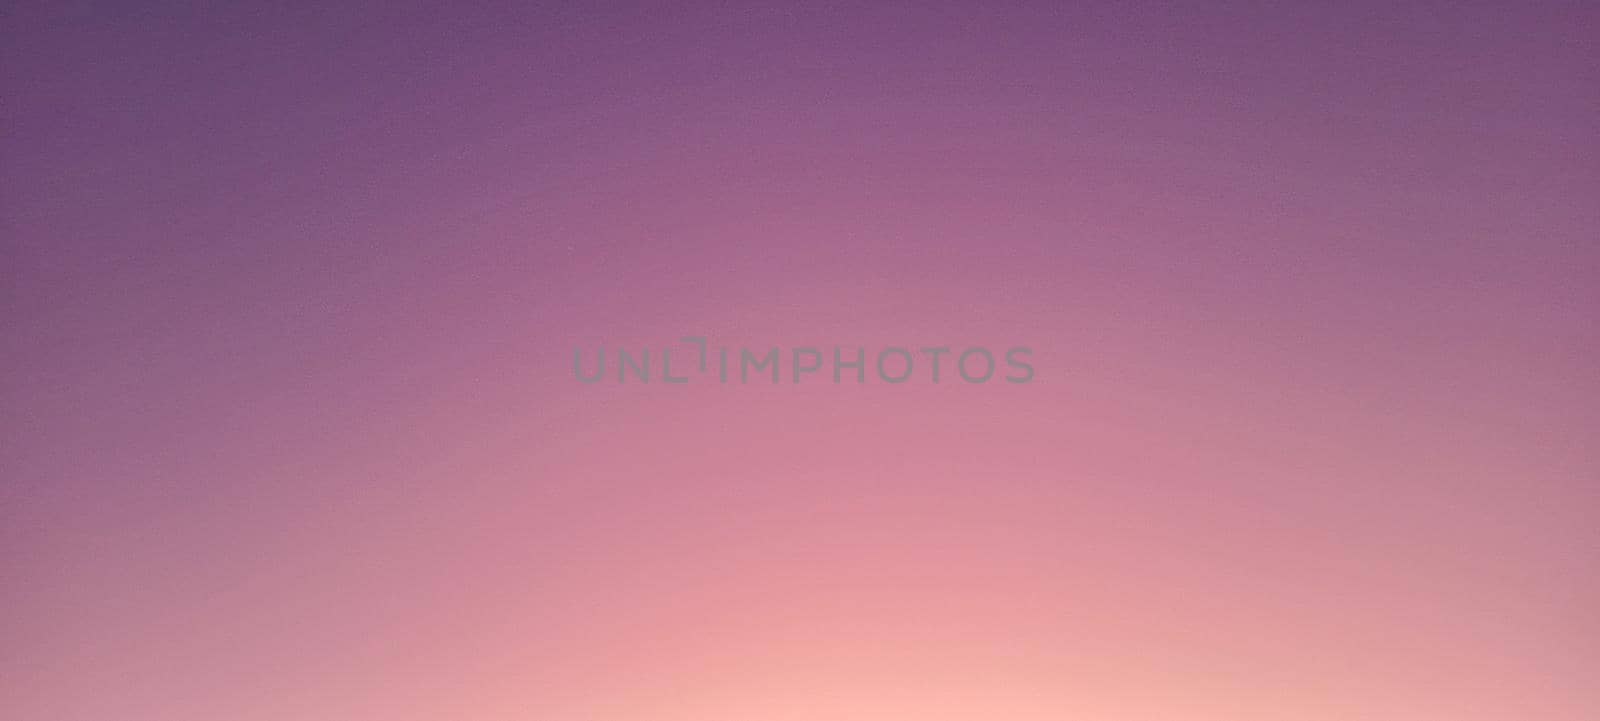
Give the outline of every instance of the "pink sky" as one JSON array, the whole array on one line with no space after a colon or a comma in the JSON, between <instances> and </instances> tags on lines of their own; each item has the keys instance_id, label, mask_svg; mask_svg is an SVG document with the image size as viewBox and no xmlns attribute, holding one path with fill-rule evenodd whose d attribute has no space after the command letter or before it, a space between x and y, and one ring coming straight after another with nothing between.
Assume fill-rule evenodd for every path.
<instances>
[{"instance_id":1,"label":"pink sky","mask_svg":"<svg viewBox=\"0 0 1600 721\"><path fill-rule=\"evenodd\" d=\"M0 138L0 414L0 718L36 721L521 721L775 721L917 719L1152 721L1590 721L1600 716L1600 415L1594 9L1559 3L1342 4L1300 9L1259 4L914 4L633 7L348 3L338 9L38 4L15 7L0 25L6 130ZM574 348L660 348L690 334L730 346L1031 346L1034 383L583 385L571 375Z\"/></svg>"}]
</instances>

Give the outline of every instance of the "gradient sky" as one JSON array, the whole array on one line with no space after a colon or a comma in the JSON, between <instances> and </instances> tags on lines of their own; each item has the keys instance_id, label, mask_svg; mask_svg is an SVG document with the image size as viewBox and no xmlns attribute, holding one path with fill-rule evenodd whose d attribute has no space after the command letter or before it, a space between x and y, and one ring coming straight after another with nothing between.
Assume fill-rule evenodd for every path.
<instances>
[{"instance_id":1,"label":"gradient sky","mask_svg":"<svg viewBox=\"0 0 1600 721\"><path fill-rule=\"evenodd\" d=\"M1590 3L1253 3L337 4L22 2L0 13L4 122L0 162L0 718L33 721L879 721L883 719L1162 721L1592 721L1600 716L1600 323L1600 163L1596 163L1599 11ZM689 334L726 346L1032 346L1032 384L582 385L571 374L575 347L659 348Z\"/></svg>"}]
</instances>

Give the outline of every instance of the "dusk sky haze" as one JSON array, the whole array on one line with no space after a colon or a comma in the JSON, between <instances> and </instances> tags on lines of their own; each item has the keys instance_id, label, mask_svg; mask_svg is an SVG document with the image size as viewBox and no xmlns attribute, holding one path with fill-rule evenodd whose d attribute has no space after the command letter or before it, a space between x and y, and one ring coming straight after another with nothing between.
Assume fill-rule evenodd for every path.
<instances>
[{"instance_id":1,"label":"dusk sky haze","mask_svg":"<svg viewBox=\"0 0 1600 721\"><path fill-rule=\"evenodd\" d=\"M1579 2L857 3L135 3L19 1L0 14L0 718L17 721L1069 721L1593 721L1600 718L1600 161L1600 5ZM580 383L574 350L672 348L676 370L685 335L733 348L1031 347L1031 383L941 381L832 383L827 369L801 383Z\"/></svg>"}]
</instances>

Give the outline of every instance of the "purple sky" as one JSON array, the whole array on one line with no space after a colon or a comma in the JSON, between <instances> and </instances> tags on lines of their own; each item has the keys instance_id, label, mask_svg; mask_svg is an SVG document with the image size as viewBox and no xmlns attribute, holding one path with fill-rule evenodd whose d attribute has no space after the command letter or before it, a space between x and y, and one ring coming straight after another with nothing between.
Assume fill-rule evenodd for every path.
<instances>
[{"instance_id":1,"label":"purple sky","mask_svg":"<svg viewBox=\"0 0 1600 721\"><path fill-rule=\"evenodd\" d=\"M97 719L787 719L792 698L835 698L841 707L799 718L931 718L963 708L987 718L1592 720L1595 711L1600 385L1596 7L1582 3L902 3L661 6L525 3L161 4L21 2L0 13L0 394L0 718ZM582 387L569 374L573 347L659 347L687 334L771 345L1032 344L1041 378L1027 388L781 389ZM906 678L925 679L952 697L922 703Z\"/></svg>"}]
</instances>

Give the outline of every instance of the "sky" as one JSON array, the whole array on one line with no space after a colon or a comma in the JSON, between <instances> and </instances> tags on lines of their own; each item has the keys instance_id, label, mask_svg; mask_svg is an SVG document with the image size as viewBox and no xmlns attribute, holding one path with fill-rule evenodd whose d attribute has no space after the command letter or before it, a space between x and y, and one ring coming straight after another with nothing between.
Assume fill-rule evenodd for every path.
<instances>
[{"instance_id":1,"label":"sky","mask_svg":"<svg viewBox=\"0 0 1600 721\"><path fill-rule=\"evenodd\" d=\"M44 721L423 721L770 721L940 719L1143 721L1589 721L1600 716L1600 372L1596 7L1582 3L288 3L23 2L7 6L0 30L0 717ZM730 349L1030 348L1031 382L914 380L831 383L830 368L796 383L578 381L574 352L664 350L689 367L691 335Z\"/></svg>"}]
</instances>

